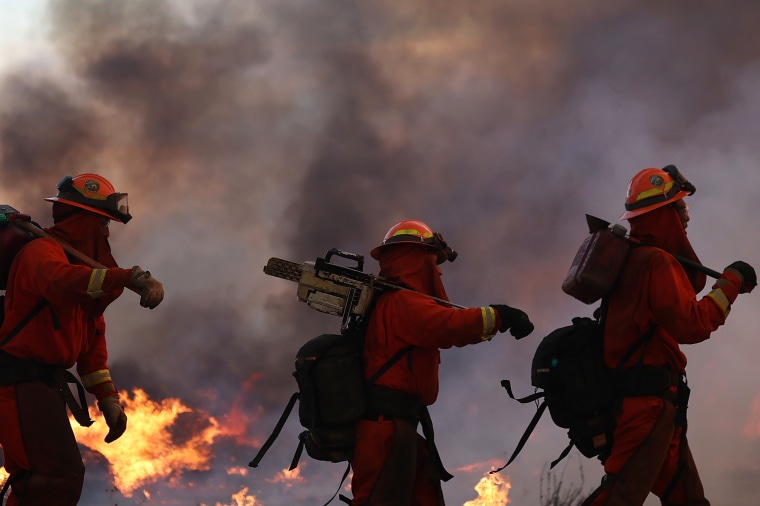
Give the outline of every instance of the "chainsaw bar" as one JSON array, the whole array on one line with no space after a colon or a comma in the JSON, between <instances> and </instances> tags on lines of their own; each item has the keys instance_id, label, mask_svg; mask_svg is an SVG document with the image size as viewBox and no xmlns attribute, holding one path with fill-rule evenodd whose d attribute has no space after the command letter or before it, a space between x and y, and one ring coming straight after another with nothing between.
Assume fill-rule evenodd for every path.
<instances>
[{"instance_id":1,"label":"chainsaw bar","mask_svg":"<svg viewBox=\"0 0 760 506\"><path fill-rule=\"evenodd\" d=\"M298 282L300 281L303 270L302 265L297 263L274 257L269 259L266 266L264 268L264 273L271 276L291 281Z\"/></svg>"}]
</instances>

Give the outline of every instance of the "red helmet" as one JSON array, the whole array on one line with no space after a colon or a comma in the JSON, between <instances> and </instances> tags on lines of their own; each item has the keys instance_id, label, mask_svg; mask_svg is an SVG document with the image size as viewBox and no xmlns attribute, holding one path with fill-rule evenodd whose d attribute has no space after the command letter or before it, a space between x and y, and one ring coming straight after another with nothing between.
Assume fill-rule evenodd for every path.
<instances>
[{"instance_id":1,"label":"red helmet","mask_svg":"<svg viewBox=\"0 0 760 506\"><path fill-rule=\"evenodd\" d=\"M56 197L45 198L44 200L54 202L60 202L77 207L126 223L132 218L129 212L127 193L117 193L111 183L100 175L87 173L72 177L66 176L56 185L59 192Z\"/></svg>"},{"instance_id":2,"label":"red helmet","mask_svg":"<svg viewBox=\"0 0 760 506\"><path fill-rule=\"evenodd\" d=\"M652 168L644 169L634 176L629 184L625 204L626 212L621 215L620 219L629 219L640 215L681 199L688 195L692 195L697 190L690 182L686 180L674 165L668 165L662 169Z\"/></svg>"},{"instance_id":3,"label":"red helmet","mask_svg":"<svg viewBox=\"0 0 760 506\"><path fill-rule=\"evenodd\" d=\"M446 261L454 261L458 255L457 252L450 248L443 239L440 233L434 232L428 225L421 221L417 220L404 220L392 226L386 234L381 245L374 248L370 253L373 258L378 259L382 249L395 244L403 244L403 243L420 245L438 253L438 258L437 263L440 264Z\"/></svg>"}]
</instances>

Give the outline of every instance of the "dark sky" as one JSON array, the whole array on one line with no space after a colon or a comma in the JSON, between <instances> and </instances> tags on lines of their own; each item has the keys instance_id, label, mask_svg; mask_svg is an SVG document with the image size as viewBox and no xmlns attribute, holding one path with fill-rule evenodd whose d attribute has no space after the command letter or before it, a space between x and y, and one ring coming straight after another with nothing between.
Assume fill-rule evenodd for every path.
<instances>
[{"instance_id":1,"label":"dark sky","mask_svg":"<svg viewBox=\"0 0 760 506\"><path fill-rule=\"evenodd\" d=\"M476 498L474 486L492 464L500 465L513 449L534 411L507 399L498 381L510 378L520 393L530 393L529 362L541 336L594 309L566 295L559 289L576 250L586 236L585 213L615 222L622 211L627 183L639 169L675 164L696 186L688 235L705 264L719 270L738 258L759 265L757 228L760 146L756 140L760 99L760 36L755 28L760 4L749 0L720 2L451 0L328 2L217 0L171 1L51 0L38 24L46 49L0 68L0 172L3 200L49 225L47 197L63 175L97 171L129 195L133 220L126 226L112 225L112 246L122 265L141 264L165 284L167 299L153 312L144 311L128 292L107 311L112 371L119 389L142 388L154 399L178 398L197 413L222 419L236 406L243 406L248 442L218 438L210 471L183 474L142 487L165 504L220 504L244 486L266 506L326 501L336 488L343 466L304 461L302 483L291 487L269 481L289 464L300 428L294 416L260 467L244 476L226 474L226 468L246 463L269 433L296 384L291 375L294 353L309 337L338 330L339 319L317 313L296 300L296 284L263 275L262 268L272 256L299 262L312 261L334 247L368 256L366 271L378 272L369 254L392 224L404 218L422 219L438 230L461 255L443 270L450 299L469 307L501 302L525 309L536 324L535 334L517 343L507 334L482 345L442 352L441 395L432 410L442 456L449 470L479 464L443 486L450 505ZM706 343L683 347L689 358L691 446L710 499L717 505L750 506L758 494L760 431L756 294L736 302L728 323ZM508 473L513 505L537 505L541 470L566 444L565 434L546 417ZM583 462L584 488L592 488L601 476L600 466L577 455L566 466L566 479L579 484L578 467ZM105 463L93 459L83 504L102 505ZM130 499L115 496L119 504L141 504L137 493Z\"/></svg>"}]
</instances>

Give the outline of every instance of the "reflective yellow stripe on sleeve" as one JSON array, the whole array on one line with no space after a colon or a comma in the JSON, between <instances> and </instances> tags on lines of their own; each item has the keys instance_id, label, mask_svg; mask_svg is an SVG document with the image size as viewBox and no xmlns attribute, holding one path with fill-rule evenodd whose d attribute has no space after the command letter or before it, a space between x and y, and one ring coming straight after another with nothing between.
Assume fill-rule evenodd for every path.
<instances>
[{"instance_id":1,"label":"reflective yellow stripe on sleeve","mask_svg":"<svg viewBox=\"0 0 760 506\"><path fill-rule=\"evenodd\" d=\"M105 279L107 269L93 269L90 277L89 284L87 290L88 295L94 299L102 297L105 293L101 289Z\"/></svg>"},{"instance_id":2,"label":"reflective yellow stripe on sleeve","mask_svg":"<svg viewBox=\"0 0 760 506\"><path fill-rule=\"evenodd\" d=\"M730 311L731 302L720 287L714 289L709 293L705 296L712 299L718 306L723 312L724 317L729 315Z\"/></svg>"},{"instance_id":3,"label":"reflective yellow stripe on sleeve","mask_svg":"<svg viewBox=\"0 0 760 506\"><path fill-rule=\"evenodd\" d=\"M85 388L89 388L104 382L112 381L109 369L103 369L92 372L81 377L82 383Z\"/></svg>"},{"instance_id":4,"label":"reflective yellow stripe on sleeve","mask_svg":"<svg viewBox=\"0 0 760 506\"><path fill-rule=\"evenodd\" d=\"M496 326L496 317L495 310L491 306L487 307L481 307L482 320L483 324L483 333L481 337L482 340L488 340L492 338L496 333L495 324Z\"/></svg>"}]
</instances>

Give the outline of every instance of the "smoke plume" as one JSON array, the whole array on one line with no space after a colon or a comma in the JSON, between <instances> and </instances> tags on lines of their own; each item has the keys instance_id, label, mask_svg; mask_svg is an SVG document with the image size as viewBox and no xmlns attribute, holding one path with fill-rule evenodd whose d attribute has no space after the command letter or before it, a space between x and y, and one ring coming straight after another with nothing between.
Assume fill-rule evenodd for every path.
<instances>
[{"instance_id":1,"label":"smoke plume","mask_svg":"<svg viewBox=\"0 0 760 506\"><path fill-rule=\"evenodd\" d=\"M584 213L616 222L629 180L639 169L675 164L699 189L692 198L689 237L704 263L717 270L739 258L758 266L756 226L759 148L753 132L760 106L760 37L752 22L760 13L760 4L748 1L678 3L584 0L556 3L509 0L384 2L256 0L135 0L52 0L38 24L45 44L44 62L20 59L0 68L0 172L3 178L3 201L49 225L48 197L62 175L97 171L128 195L134 219L127 226L111 225L111 244L122 266L141 265L164 283L167 298L154 312L141 309L132 293L125 293L106 313L112 373L120 390L140 388L156 399L174 397L210 417L226 421L234 410L246 420L247 439L217 439L211 471L187 473L176 482L145 487L154 502L219 504L246 486L264 505L326 501L337 487L343 467L302 460L299 483L289 488L273 477L290 463L299 429L295 413L260 467L245 475L225 473L224 468L244 466L270 432L296 385L291 375L295 352L309 337L338 330L339 320L296 302L295 284L263 275L262 268L272 256L298 262L312 261L334 247L367 256L366 271L378 272L368 254L394 222L411 217L428 222L461 254L455 263L443 266L448 294L458 304L477 306L503 302L524 309L536 324L536 334L519 342L502 335L487 344L443 352L440 397L432 409L442 458L450 469L508 457L534 412L509 400L498 385L510 378L519 392L530 392L529 363L540 336L594 310L560 292L560 286L575 251L587 234ZM745 506L758 494L756 458L760 435L756 381L753 294L738 300L727 324L708 343L684 347L689 359L691 447L712 502ZM514 504L536 504L540 472L566 445L565 433L544 420L518 460L508 470ZM103 487L105 462L90 451L84 503L142 504ZM483 474L464 471L443 487L450 504L463 504ZM599 464L580 458L589 489L602 476ZM176 430L197 430L199 419Z\"/></svg>"}]
</instances>

